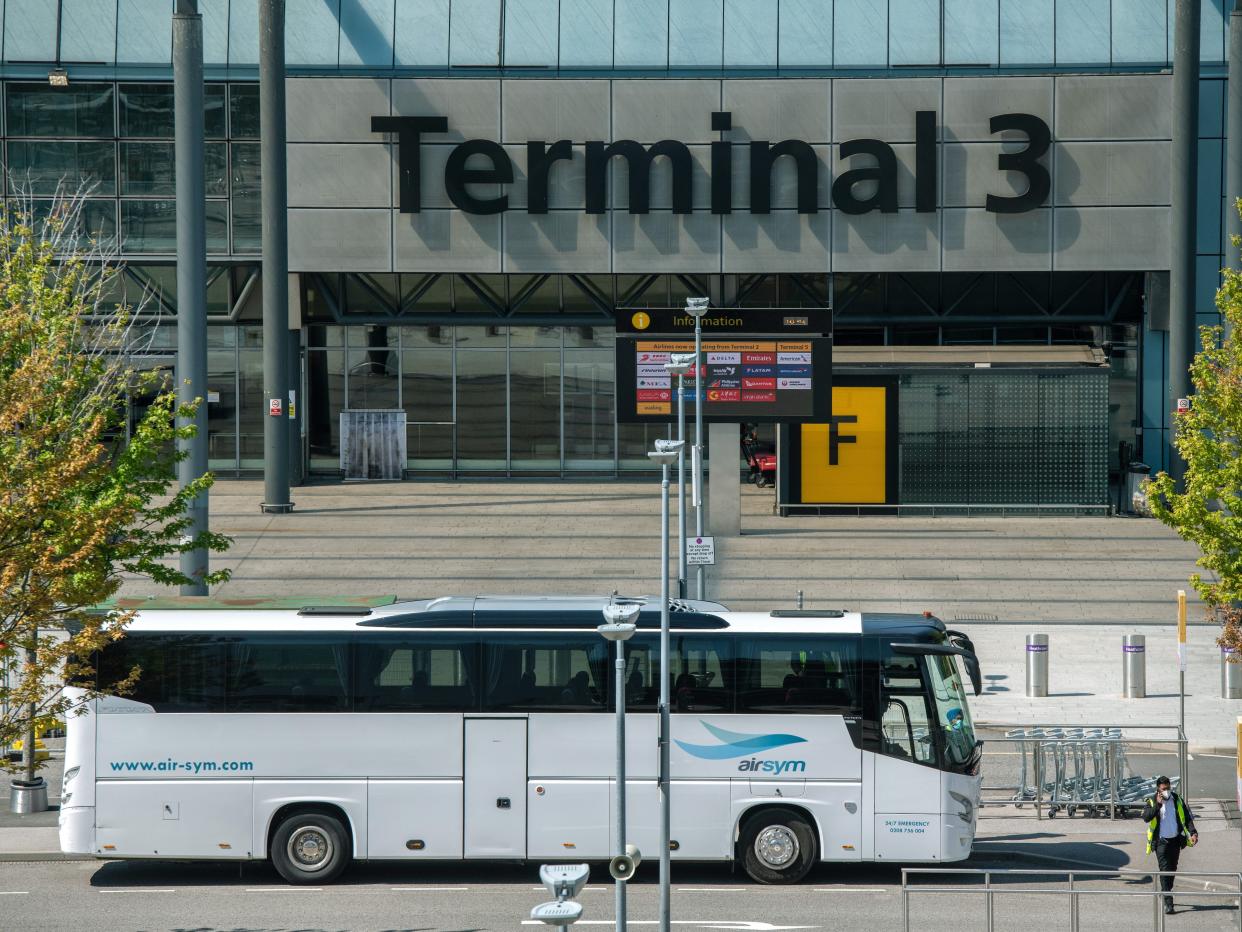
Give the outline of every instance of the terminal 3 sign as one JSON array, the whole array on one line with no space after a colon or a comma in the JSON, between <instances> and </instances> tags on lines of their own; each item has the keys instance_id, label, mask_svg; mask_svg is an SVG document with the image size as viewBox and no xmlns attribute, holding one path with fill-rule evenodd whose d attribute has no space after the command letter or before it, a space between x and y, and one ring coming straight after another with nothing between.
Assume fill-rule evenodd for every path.
<instances>
[{"instance_id":1,"label":"terminal 3 sign","mask_svg":"<svg viewBox=\"0 0 1242 932\"><path fill-rule=\"evenodd\" d=\"M650 206L650 170L655 158L666 158L672 173L672 213L691 214L692 156L685 142L665 139L647 147L634 140L585 142L585 209L588 214L606 213L606 173L612 158L624 158L628 169L630 214L647 214ZM897 158L892 146L878 139L860 138L839 143L840 159L868 155L874 163L840 172L831 185L831 203L845 214L898 211ZM497 214L509 209L508 194L486 197L470 192L471 185L502 185L514 182L514 165L502 145L489 139L469 139L453 148L444 170L444 186L453 205L470 214ZM1027 190L1015 196L987 195L986 210L995 213L1022 213L1042 206L1050 190L1050 174L1041 160L1051 145L1051 130L1041 118L1027 113L1006 113L991 117L989 127L993 134L1012 130L1026 135L1027 145L1019 151L998 154L997 169L1025 175ZM810 143L788 138L778 142L759 140L749 142L749 213L764 214L771 212L771 173L778 159L791 158L796 168L798 213L817 213L818 159ZM425 137L448 132L448 117L440 115L372 117L372 132L397 135L400 213L421 212L421 147ZM915 113L915 211L934 212L937 208L937 127L935 110ZM548 213L549 176L556 162L573 159L573 141L527 141L528 213ZM710 206L712 214L732 214L732 142L718 140L710 144L711 185ZM730 111L711 113L711 130L724 131L733 128ZM474 156L490 162L489 167L466 166ZM868 194L859 197L855 188L868 183Z\"/></svg>"}]
</instances>

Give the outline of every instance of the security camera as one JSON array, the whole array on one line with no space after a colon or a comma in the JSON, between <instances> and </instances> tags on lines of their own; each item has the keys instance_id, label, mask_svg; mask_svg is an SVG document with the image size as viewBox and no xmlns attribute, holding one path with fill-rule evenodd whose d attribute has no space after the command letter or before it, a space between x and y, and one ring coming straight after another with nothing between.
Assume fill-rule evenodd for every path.
<instances>
[{"instance_id":1,"label":"security camera","mask_svg":"<svg viewBox=\"0 0 1242 932\"><path fill-rule=\"evenodd\" d=\"M583 907L581 903L568 900L558 900L540 904L531 910L531 919L539 921L549 925L563 927L575 923L582 917Z\"/></svg>"},{"instance_id":2,"label":"security camera","mask_svg":"<svg viewBox=\"0 0 1242 932\"><path fill-rule=\"evenodd\" d=\"M684 441L680 440L661 439L655 439L655 448L657 452L676 453L680 453L684 445Z\"/></svg>"},{"instance_id":3,"label":"security camera","mask_svg":"<svg viewBox=\"0 0 1242 932\"><path fill-rule=\"evenodd\" d=\"M609 869L611 876L618 881L628 881L634 876L641 861L641 854L638 848L632 844L627 844L625 854L616 856L609 861Z\"/></svg>"},{"instance_id":4,"label":"security camera","mask_svg":"<svg viewBox=\"0 0 1242 932\"><path fill-rule=\"evenodd\" d=\"M707 311L710 301L709 297L686 297L686 310L692 317L703 317Z\"/></svg>"},{"instance_id":5,"label":"security camera","mask_svg":"<svg viewBox=\"0 0 1242 932\"><path fill-rule=\"evenodd\" d=\"M633 625L641 609L641 605L636 603L619 603L611 602L603 607L602 612L607 625Z\"/></svg>"},{"instance_id":6,"label":"security camera","mask_svg":"<svg viewBox=\"0 0 1242 932\"><path fill-rule=\"evenodd\" d=\"M561 899L576 897L586 884L589 877L589 864L545 864L540 867L540 878L545 887L555 896Z\"/></svg>"}]
</instances>

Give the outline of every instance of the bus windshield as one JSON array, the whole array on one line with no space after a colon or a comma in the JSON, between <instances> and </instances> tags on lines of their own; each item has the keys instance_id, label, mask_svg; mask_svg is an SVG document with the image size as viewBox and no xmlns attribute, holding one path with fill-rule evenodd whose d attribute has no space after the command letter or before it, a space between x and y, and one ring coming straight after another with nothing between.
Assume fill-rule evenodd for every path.
<instances>
[{"instance_id":1,"label":"bus windshield","mask_svg":"<svg viewBox=\"0 0 1242 932\"><path fill-rule=\"evenodd\" d=\"M929 684L936 711L936 726L941 733L946 766L951 769L968 768L973 762L976 755L976 742L973 724L966 697L966 692L954 657L945 655L927 655L925 659L929 675Z\"/></svg>"}]
</instances>

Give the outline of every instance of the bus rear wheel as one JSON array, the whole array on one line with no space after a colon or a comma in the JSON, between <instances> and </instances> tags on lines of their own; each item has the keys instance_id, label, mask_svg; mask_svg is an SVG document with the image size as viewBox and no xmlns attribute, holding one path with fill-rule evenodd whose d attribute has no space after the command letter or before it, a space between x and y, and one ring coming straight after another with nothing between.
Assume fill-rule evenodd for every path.
<instances>
[{"instance_id":1,"label":"bus rear wheel","mask_svg":"<svg viewBox=\"0 0 1242 932\"><path fill-rule=\"evenodd\" d=\"M273 832L269 852L270 859L278 872L288 883L301 885L331 883L342 873L350 860L349 840L345 828L338 818L323 812L294 812L285 817Z\"/></svg>"},{"instance_id":2,"label":"bus rear wheel","mask_svg":"<svg viewBox=\"0 0 1242 932\"><path fill-rule=\"evenodd\" d=\"M739 843L742 863L748 875L757 882L768 884L795 883L804 878L814 865L817 857L817 841L814 827L802 816L788 810L771 809L759 811L746 819L740 834Z\"/></svg>"}]
</instances>

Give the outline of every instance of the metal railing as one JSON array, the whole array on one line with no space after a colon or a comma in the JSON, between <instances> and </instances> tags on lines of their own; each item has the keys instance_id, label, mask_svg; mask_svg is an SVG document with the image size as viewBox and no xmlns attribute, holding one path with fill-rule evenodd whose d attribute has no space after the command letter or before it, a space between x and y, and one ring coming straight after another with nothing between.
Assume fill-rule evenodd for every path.
<instances>
[{"instance_id":1,"label":"metal railing","mask_svg":"<svg viewBox=\"0 0 1242 932\"><path fill-rule=\"evenodd\" d=\"M977 729L984 736L984 781L988 780L990 748L1007 744L1016 747L1017 765L1013 783L985 782L983 806L1031 806L1039 819L1064 811L1070 816L1081 810L1092 816L1107 814L1111 819L1141 807L1144 798L1154 792L1155 773L1144 774L1137 771L1132 758L1142 755L1175 757L1178 770L1172 781L1183 795L1189 795L1187 775L1187 741L1179 726L1070 725L1019 725L991 722Z\"/></svg>"},{"instance_id":2,"label":"metal railing","mask_svg":"<svg viewBox=\"0 0 1242 932\"><path fill-rule=\"evenodd\" d=\"M1176 893L1160 890L1161 876L1176 876L1176 872L1124 870L1006 870L939 868L902 868L902 907L903 929L907 932L911 930L910 895L949 894L958 897L955 918L961 926L960 895L982 895L984 902L986 932L995 932L995 899L1002 895L1024 896L1033 895L1066 897L1070 932L1080 932L1080 901L1083 896L1148 897L1152 899L1153 930L1165 932L1165 914L1162 907L1162 897L1175 896L1180 900L1210 898L1226 898L1240 901L1237 911L1237 929L1242 932L1242 873L1181 871L1180 876L1184 883L1188 878L1203 881L1204 890L1177 889ZM983 883L911 884L912 877L930 875L975 878ZM1132 887L1127 889L1085 889L1074 884L1085 880L1119 879ZM1065 885L1050 887L1028 886L1021 877L1066 877ZM1206 878L1228 878L1229 890L1210 890L1205 887L1223 884ZM1132 889L1134 883L1150 878L1151 889ZM1004 878L1006 884L998 888L992 878Z\"/></svg>"}]
</instances>

